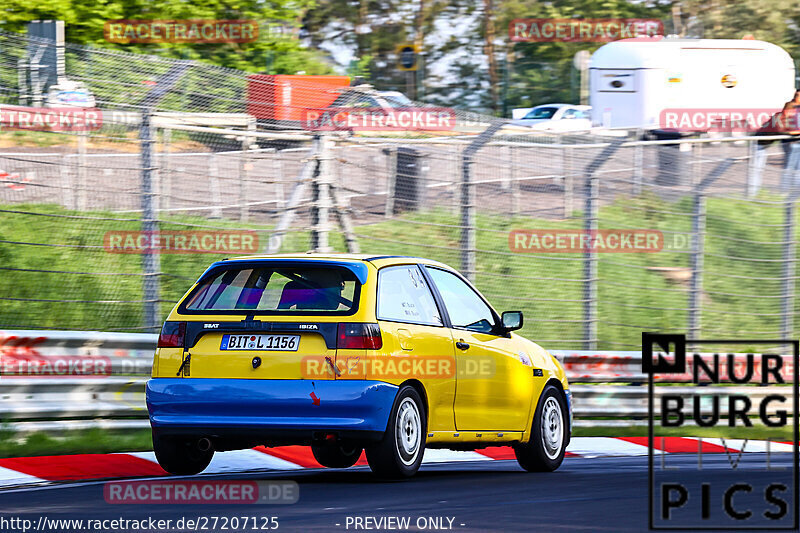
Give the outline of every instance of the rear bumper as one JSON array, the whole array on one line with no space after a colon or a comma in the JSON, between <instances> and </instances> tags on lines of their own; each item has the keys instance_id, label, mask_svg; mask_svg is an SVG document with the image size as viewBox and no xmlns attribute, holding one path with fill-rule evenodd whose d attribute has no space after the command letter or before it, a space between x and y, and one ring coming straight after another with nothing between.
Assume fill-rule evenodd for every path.
<instances>
[{"instance_id":1,"label":"rear bumper","mask_svg":"<svg viewBox=\"0 0 800 533\"><path fill-rule=\"evenodd\" d=\"M384 382L359 380L271 380L196 378L154 378L147 381L146 392L147 405L151 424L154 430L162 434L180 434L302 443L315 438L316 434L335 433L341 438L380 439L385 430L398 387Z\"/></svg>"}]
</instances>

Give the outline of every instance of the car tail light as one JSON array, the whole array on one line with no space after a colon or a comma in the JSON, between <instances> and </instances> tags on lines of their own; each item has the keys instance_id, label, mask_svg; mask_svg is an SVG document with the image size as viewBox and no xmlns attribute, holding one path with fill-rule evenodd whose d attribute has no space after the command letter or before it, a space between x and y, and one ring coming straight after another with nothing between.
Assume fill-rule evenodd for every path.
<instances>
[{"instance_id":1,"label":"car tail light","mask_svg":"<svg viewBox=\"0 0 800 533\"><path fill-rule=\"evenodd\" d=\"M337 342L337 348L342 349L380 349L382 346L382 339L379 325L375 323L341 323L338 325Z\"/></svg>"},{"instance_id":2,"label":"car tail light","mask_svg":"<svg viewBox=\"0 0 800 533\"><path fill-rule=\"evenodd\" d=\"M159 348L166 347L170 348L183 347L185 338L186 328L186 322L165 322L160 334L157 345Z\"/></svg>"}]
</instances>

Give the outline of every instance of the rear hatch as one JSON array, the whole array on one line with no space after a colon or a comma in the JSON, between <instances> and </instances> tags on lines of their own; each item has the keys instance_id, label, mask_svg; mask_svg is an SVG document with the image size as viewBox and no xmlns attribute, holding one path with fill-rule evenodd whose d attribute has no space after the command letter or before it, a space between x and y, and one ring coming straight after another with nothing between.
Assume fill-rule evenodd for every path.
<instances>
[{"instance_id":1,"label":"rear hatch","mask_svg":"<svg viewBox=\"0 0 800 533\"><path fill-rule=\"evenodd\" d=\"M362 286L366 279L366 265L357 262L293 261L262 260L221 262L212 266L185 297L164 327L159 344L161 354L158 375L163 377L281 379L333 379L337 378L336 358L338 337L354 330L351 323L358 310Z\"/></svg>"}]
</instances>

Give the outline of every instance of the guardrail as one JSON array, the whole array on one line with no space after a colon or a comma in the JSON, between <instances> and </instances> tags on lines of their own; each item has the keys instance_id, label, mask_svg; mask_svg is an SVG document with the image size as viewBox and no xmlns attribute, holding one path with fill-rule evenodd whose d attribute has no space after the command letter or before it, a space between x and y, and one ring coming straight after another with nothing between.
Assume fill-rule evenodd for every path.
<instances>
[{"instance_id":1,"label":"guardrail","mask_svg":"<svg viewBox=\"0 0 800 533\"><path fill-rule=\"evenodd\" d=\"M55 432L94 427L121 429L143 429L148 427L143 387L149 376L157 335L146 334L21 330L0 332L0 418L12 429L21 433L37 431ZM617 426L644 425L647 421L647 399L646 376L641 373L641 352L560 350L552 352L562 363L572 384L576 426ZM767 387L747 387L747 393L754 402L749 414L755 419L758 401L767 394ZM667 391L686 394L686 387L677 386L657 388L657 395ZM691 381L690 372L670 378L670 382L678 383ZM728 411L727 401L722 400L719 413L726 415ZM742 387L730 386L725 392L742 392ZM792 372L791 360L785 358L785 371ZM691 416L691 403L684 406L684 414Z\"/></svg>"}]
</instances>

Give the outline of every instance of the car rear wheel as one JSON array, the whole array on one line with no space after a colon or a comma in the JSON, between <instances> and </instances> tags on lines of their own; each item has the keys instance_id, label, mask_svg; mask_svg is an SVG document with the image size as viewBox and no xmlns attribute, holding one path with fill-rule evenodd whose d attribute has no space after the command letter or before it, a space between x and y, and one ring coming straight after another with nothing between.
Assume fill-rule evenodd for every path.
<instances>
[{"instance_id":1,"label":"car rear wheel","mask_svg":"<svg viewBox=\"0 0 800 533\"><path fill-rule=\"evenodd\" d=\"M312 444L311 448L315 459L321 466L329 468L347 468L353 466L358 460L363 449L362 447L346 443L337 443L333 444Z\"/></svg>"},{"instance_id":2,"label":"car rear wheel","mask_svg":"<svg viewBox=\"0 0 800 533\"><path fill-rule=\"evenodd\" d=\"M412 386L405 386L398 393L394 403L383 439L379 443L366 447L366 455L371 470L380 477L387 478L405 478L413 476L419 468L424 454L426 437L427 423L422 401L418 392Z\"/></svg>"},{"instance_id":3,"label":"car rear wheel","mask_svg":"<svg viewBox=\"0 0 800 533\"><path fill-rule=\"evenodd\" d=\"M202 472L210 463L214 453L213 447L209 446L205 451L198 447L198 438L160 436L153 432L153 439L154 452L159 465L167 472L174 475L193 475Z\"/></svg>"},{"instance_id":4,"label":"car rear wheel","mask_svg":"<svg viewBox=\"0 0 800 533\"><path fill-rule=\"evenodd\" d=\"M522 468L530 472L544 472L556 470L562 462L565 454L567 441L567 410L563 395L554 385L547 385L543 391L535 413L529 442L519 444L514 447L517 460Z\"/></svg>"}]
</instances>

